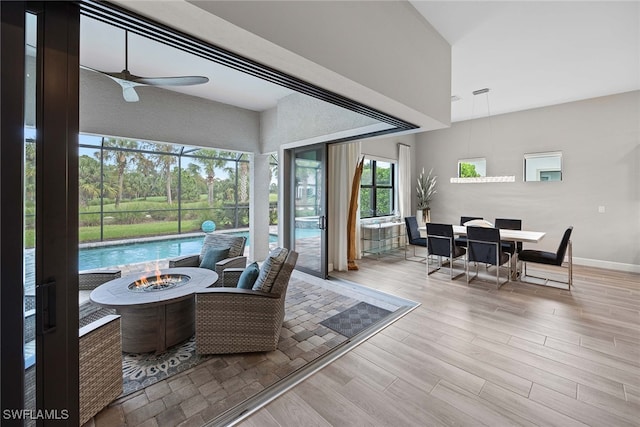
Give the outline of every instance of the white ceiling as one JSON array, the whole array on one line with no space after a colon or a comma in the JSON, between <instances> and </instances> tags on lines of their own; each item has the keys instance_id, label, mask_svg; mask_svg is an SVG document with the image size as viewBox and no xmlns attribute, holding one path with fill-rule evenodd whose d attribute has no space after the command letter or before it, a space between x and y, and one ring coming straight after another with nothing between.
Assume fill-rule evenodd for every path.
<instances>
[{"instance_id":1,"label":"white ceiling","mask_svg":"<svg viewBox=\"0 0 640 427\"><path fill-rule=\"evenodd\" d=\"M452 121L487 116L487 95L471 95L475 89L489 88L488 102L491 114L511 112L640 89L640 1L559 1L425 1L411 0L413 5L452 46L452 95L458 95L462 100L452 103Z\"/></svg>"},{"instance_id":2,"label":"white ceiling","mask_svg":"<svg viewBox=\"0 0 640 427\"><path fill-rule=\"evenodd\" d=\"M452 94L462 98L452 104L452 121L487 116L489 104L491 115L505 113L640 89L640 1L613 2L609 1L427 1L411 0L412 4L443 36L452 45ZM262 111L276 105L278 99L290 94L289 90L138 36L129 34L129 70L134 74L147 77L201 75L209 77L210 82L204 85L166 88L255 111ZM81 27L81 64L94 69L117 72L124 68L124 31L83 16ZM472 91L489 87L490 95L473 96ZM114 81L114 90L121 90Z\"/></svg>"},{"instance_id":3,"label":"white ceiling","mask_svg":"<svg viewBox=\"0 0 640 427\"><path fill-rule=\"evenodd\" d=\"M265 81L202 58L137 35L128 33L129 51L128 69L132 74L143 77L206 76L210 81L204 85L164 87L166 89L215 101L255 111L263 111L275 106L278 100L292 93L289 89ZM80 62L82 66L106 72L121 72L125 65L125 31L82 15L81 25ZM120 85L112 81L114 90L121 91Z\"/></svg>"}]
</instances>

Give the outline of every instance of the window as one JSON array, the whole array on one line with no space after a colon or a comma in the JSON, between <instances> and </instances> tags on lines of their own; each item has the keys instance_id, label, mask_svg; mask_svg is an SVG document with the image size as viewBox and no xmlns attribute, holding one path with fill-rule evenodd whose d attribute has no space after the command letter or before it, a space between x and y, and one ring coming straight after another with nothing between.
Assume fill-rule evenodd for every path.
<instances>
[{"instance_id":1,"label":"window","mask_svg":"<svg viewBox=\"0 0 640 427\"><path fill-rule=\"evenodd\" d=\"M360 214L361 218L367 218L393 215L394 211L395 191L395 165L389 162L366 159L365 158L361 180L360 197Z\"/></svg>"}]
</instances>

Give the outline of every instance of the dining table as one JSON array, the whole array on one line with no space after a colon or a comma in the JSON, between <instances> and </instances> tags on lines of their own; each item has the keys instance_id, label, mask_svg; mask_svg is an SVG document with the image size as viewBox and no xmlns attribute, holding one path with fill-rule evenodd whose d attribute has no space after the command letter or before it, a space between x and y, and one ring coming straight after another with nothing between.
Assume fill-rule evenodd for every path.
<instances>
[{"instance_id":1,"label":"dining table","mask_svg":"<svg viewBox=\"0 0 640 427\"><path fill-rule=\"evenodd\" d=\"M545 237L546 233L541 231L520 230L504 229L500 229L500 234L501 240L506 241L529 243L538 243ZM467 227L462 225L453 225L453 231L456 236L467 236ZM516 268L512 268L512 280L516 280L519 273L518 268L517 251L512 258L512 265ZM418 228L422 231L426 231L426 226Z\"/></svg>"},{"instance_id":2,"label":"dining table","mask_svg":"<svg viewBox=\"0 0 640 427\"><path fill-rule=\"evenodd\" d=\"M500 229L501 240L508 241L520 242L529 243L537 243L545 237L546 233L544 232L536 231L522 230ZM453 230L454 234L461 236L466 236L466 226L453 225ZM426 231L426 226L422 229Z\"/></svg>"}]
</instances>

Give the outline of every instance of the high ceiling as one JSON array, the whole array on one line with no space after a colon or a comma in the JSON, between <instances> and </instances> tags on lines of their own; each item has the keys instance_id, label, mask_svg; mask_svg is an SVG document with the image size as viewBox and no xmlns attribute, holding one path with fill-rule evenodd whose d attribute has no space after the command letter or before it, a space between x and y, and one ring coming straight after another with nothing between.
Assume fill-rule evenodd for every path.
<instances>
[{"instance_id":1,"label":"high ceiling","mask_svg":"<svg viewBox=\"0 0 640 427\"><path fill-rule=\"evenodd\" d=\"M471 95L474 90L489 88L488 102L491 115L534 108L640 89L640 2L636 1L488 1L427 1L411 0L413 5L452 46L452 95L462 98L452 103L452 121L487 116L487 95Z\"/></svg>"},{"instance_id":2,"label":"high ceiling","mask_svg":"<svg viewBox=\"0 0 640 427\"><path fill-rule=\"evenodd\" d=\"M505 113L640 89L640 1L613 2L609 1L427 1L411 0L412 4L443 36L452 46L452 95L461 99L452 103L452 122L488 115L488 105L492 114ZM129 69L133 74L151 77L187 75L201 75L209 77L210 83L197 86L175 87L170 89L260 112L276 105L277 100L292 92L286 89L135 35L129 35ZM124 32L83 16L82 25L81 64L95 69L118 72L124 68ZM473 96L472 91L489 87L489 95ZM120 90L114 81L114 90Z\"/></svg>"},{"instance_id":3,"label":"high ceiling","mask_svg":"<svg viewBox=\"0 0 640 427\"><path fill-rule=\"evenodd\" d=\"M292 91L249 75L135 34L128 33L128 68L132 74L143 77L206 76L210 81L204 85L163 87L167 89L255 111L261 111L274 107L279 99L292 93ZM125 66L125 31L83 15L81 22L80 64L96 70L110 72L121 72ZM112 82L114 90L121 91L117 83Z\"/></svg>"}]
</instances>

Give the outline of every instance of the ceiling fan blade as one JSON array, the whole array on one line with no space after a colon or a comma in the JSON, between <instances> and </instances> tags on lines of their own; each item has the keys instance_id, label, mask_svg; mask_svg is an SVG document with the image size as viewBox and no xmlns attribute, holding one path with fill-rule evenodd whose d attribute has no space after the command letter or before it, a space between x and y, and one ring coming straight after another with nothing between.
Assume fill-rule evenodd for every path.
<instances>
[{"instance_id":1,"label":"ceiling fan blade","mask_svg":"<svg viewBox=\"0 0 640 427\"><path fill-rule=\"evenodd\" d=\"M209 78L202 76L179 76L175 77L143 77L133 78L136 83L149 85L154 86L180 86L197 85L207 83L209 80Z\"/></svg>"},{"instance_id":2,"label":"ceiling fan blade","mask_svg":"<svg viewBox=\"0 0 640 427\"><path fill-rule=\"evenodd\" d=\"M123 86L123 96L126 102L137 102L139 101L139 97L133 86Z\"/></svg>"}]
</instances>

